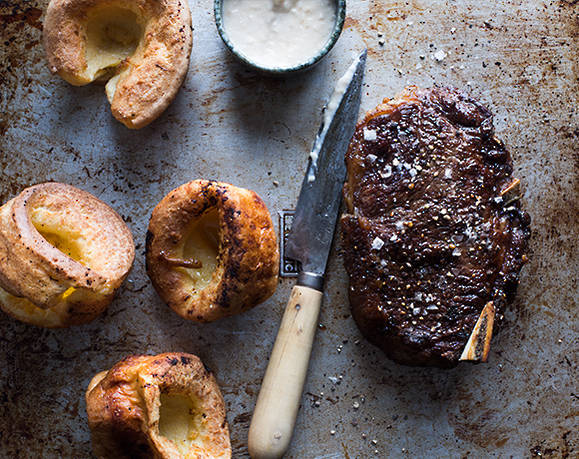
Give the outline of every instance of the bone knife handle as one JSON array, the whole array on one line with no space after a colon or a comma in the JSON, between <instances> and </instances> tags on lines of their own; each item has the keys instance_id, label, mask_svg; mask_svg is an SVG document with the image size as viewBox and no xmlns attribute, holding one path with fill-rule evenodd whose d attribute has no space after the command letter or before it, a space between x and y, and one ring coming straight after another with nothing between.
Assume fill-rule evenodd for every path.
<instances>
[{"instance_id":1,"label":"bone knife handle","mask_svg":"<svg viewBox=\"0 0 579 459\"><path fill-rule=\"evenodd\" d=\"M292 291L280 327L261 387L250 426L248 442L250 456L254 459L268 459L281 458L289 446L297 416L307 372L313 342L317 326L322 297L322 291L296 284Z\"/></svg>"}]
</instances>

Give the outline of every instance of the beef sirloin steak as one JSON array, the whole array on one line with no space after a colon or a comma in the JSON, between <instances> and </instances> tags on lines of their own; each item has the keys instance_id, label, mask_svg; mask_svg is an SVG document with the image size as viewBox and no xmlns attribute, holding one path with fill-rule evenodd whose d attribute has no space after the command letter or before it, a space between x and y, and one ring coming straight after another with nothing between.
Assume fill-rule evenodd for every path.
<instances>
[{"instance_id":1,"label":"beef sirloin steak","mask_svg":"<svg viewBox=\"0 0 579 459\"><path fill-rule=\"evenodd\" d=\"M484 306L492 301L496 310L495 325L500 324L506 304L512 300L518 284L519 272L526 259L530 218L520 207L519 201L504 191L513 183L511 155L494 136L492 115L488 109L456 89L435 87L430 89L408 88L393 100L385 100L358 125L346 156L348 175L344 188L344 196L347 210L341 221L345 264L350 284L349 295L353 316L363 334L394 360L402 364L448 367L456 365Z\"/></svg>"}]
</instances>

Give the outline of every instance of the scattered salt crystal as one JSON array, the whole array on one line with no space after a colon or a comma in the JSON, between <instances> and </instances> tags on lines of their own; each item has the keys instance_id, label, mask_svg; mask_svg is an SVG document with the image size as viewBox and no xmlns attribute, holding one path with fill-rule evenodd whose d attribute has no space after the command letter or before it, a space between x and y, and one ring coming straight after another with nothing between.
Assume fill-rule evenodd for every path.
<instances>
[{"instance_id":1,"label":"scattered salt crystal","mask_svg":"<svg viewBox=\"0 0 579 459\"><path fill-rule=\"evenodd\" d=\"M380 173L379 173L382 178L389 178L392 174L392 167L390 166L386 166L384 170L385 171L380 171Z\"/></svg>"},{"instance_id":2,"label":"scattered salt crystal","mask_svg":"<svg viewBox=\"0 0 579 459\"><path fill-rule=\"evenodd\" d=\"M372 245L372 249L376 250L380 250L384 245L384 241L379 237L377 237L373 240Z\"/></svg>"},{"instance_id":3,"label":"scattered salt crystal","mask_svg":"<svg viewBox=\"0 0 579 459\"><path fill-rule=\"evenodd\" d=\"M390 241L395 242L398 238L399 237L395 234L391 236Z\"/></svg>"},{"instance_id":4,"label":"scattered salt crystal","mask_svg":"<svg viewBox=\"0 0 579 459\"><path fill-rule=\"evenodd\" d=\"M426 308L429 311L437 311L440 309L435 305L431 305Z\"/></svg>"},{"instance_id":5,"label":"scattered salt crystal","mask_svg":"<svg viewBox=\"0 0 579 459\"><path fill-rule=\"evenodd\" d=\"M412 309L412 311L413 315L416 315L420 314L420 308L416 307Z\"/></svg>"},{"instance_id":6,"label":"scattered salt crystal","mask_svg":"<svg viewBox=\"0 0 579 459\"><path fill-rule=\"evenodd\" d=\"M446 168L448 169L445 169L444 177L450 179L452 176L452 170L450 168Z\"/></svg>"},{"instance_id":7,"label":"scattered salt crystal","mask_svg":"<svg viewBox=\"0 0 579 459\"><path fill-rule=\"evenodd\" d=\"M393 166L395 166L395 167L399 165L400 163L398 159L396 158L394 158L392 162Z\"/></svg>"},{"instance_id":8,"label":"scattered salt crystal","mask_svg":"<svg viewBox=\"0 0 579 459\"><path fill-rule=\"evenodd\" d=\"M413 168L412 167L409 171L409 173L411 177L415 177L417 174L417 170Z\"/></svg>"},{"instance_id":9,"label":"scattered salt crystal","mask_svg":"<svg viewBox=\"0 0 579 459\"><path fill-rule=\"evenodd\" d=\"M403 165L404 168L408 170L410 170L412 166L410 166L412 165L406 162L404 162Z\"/></svg>"},{"instance_id":10,"label":"scattered salt crystal","mask_svg":"<svg viewBox=\"0 0 579 459\"><path fill-rule=\"evenodd\" d=\"M369 141L374 141L377 139L377 135L376 130L366 128L365 127L363 131L364 139L364 140Z\"/></svg>"},{"instance_id":11,"label":"scattered salt crystal","mask_svg":"<svg viewBox=\"0 0 579 459\"><path fill-rule=\"evenodd\" d=\"M461 251L457 248L453 250L452 255L457 257L461 255Z\"/></svg>"},{"instance_id":12,"label":"scattered salt crystal","mask_svg":"<svg viewBox=\"0 0 579 459\"><path fill-rule=\"evenodd\" d=\"M434 59L439 62L443 60L447 55L447 53L446 52L442 50L438 50L438 51L434 53Z\"/></svg>"},{"instance_id":13,"label":"scattered salt crystal","mask_svg":"<svg viewBox=\"0 0 579 459\"><path fill-rule=\"evenodd\" d=\"M383 259L380 261L380 265L383 267L386 267L387 266L387 262Z\"/></svg>"},{"instance_id":14,"label":"scattered salt crystal","mask_svg":"<svg viewBox=\"0 0 579 459\"><path fill-rule=\"evenodd\" d=\"M353 407L354 409L358 409L360 406L359 402L355 401L354 403L353 401Z\"/></svg>"},{"instance_id":15,"label":"scattered salt crystal","mask_svg":"<svg viewBox=\"0 0 579 459\"><path fill-rule=\"evenodd\" d=\"M377 157L376 155L372 154L368 154L367 157L368 160L372 163L376 161Z\"/></svg>"},{"instance_id":16,"label":"scattered salt crystal","mask_svg":"<svg viewBox=\"0 0 579 459\"><path fill-rule=\"evenodd\" d=\"M398 230L400 230L404 229L404 221L400 220L401 221L397 221L395 225Z\"/></svg>"}]
</instances>

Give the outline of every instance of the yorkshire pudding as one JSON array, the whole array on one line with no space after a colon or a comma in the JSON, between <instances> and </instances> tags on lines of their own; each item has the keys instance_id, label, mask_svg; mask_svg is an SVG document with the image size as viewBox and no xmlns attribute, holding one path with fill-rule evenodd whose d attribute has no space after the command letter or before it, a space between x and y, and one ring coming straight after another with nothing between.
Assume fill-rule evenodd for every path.
<instances>
[{"instance_id":1,"label":"yorkshire pudding","mask_svg":"<svg viewBox=\"0 0 579 459\"><path fill-rule=\"evenodd\" d=\"M130 270L134 257L134 244L130 231L119 215L107 205L89 193L61 183L45 183L25 189L21 194L0 207L0 308L18 320L37 326L54 328L80 324L91 321L106 308Z\"/></svg>"},{"instance_id":2,"label":"yorkshire pudding","mask_svg":"<svg viewBox=\"0 0 579 459\"><path fill-rule=\"evenodd\" d=\"M191 15L186 0L51 0L47 10L43 35L45 49L51 71L77 87L96 81L107 81L106 91L114 117L129 128L136 129L142 128L158 117L174 98L187 73L192 43Z\"/></svg>"},{"instance_id":3,"label":"yorkshire pudding","mask_svg":"<svg viewBox=\"0 0 579 459\"><path fill-rule=\"evenodd\" d=\"M169 458L174 459L231 459L231 449L224 401L214 376L195 355L181 353L166 353L155 356L130 356L118 363L110 370L97 374L90 383L86 395L86 405L94 452L99 459Z\"/></svg>"},{"instance_id":4,"label":"yorkshire pudding","mask_svg":"<svg viewBox=\"0 0 579 459\"><path fill-rule=\"evenodd\" d=\"M158 293L173 310L186 319L202 322L208 322L248 310L272 295L277 286L279 258L276 236L269 213L263 201L255 192L224 183L204 180L194 180L172 191L153 210L147 236L146 251L147 271Z\"/></svg>"}]
</instances>

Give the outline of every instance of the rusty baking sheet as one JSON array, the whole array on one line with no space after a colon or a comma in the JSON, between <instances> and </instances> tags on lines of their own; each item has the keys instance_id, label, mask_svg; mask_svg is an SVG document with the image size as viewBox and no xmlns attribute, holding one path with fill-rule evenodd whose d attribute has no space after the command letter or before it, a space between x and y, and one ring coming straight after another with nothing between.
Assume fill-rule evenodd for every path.
<instances>
[{"instance_id":1,"label":"rusty baking sheet","mask_svg":"<svg viewBox=\"0 0 579 459\"><path fill-rule=\"evenodd\" d=\"M0 458L91 458L83 395L90 377L128 354L185 351L197 354L215 371L226 399L235 458L248 457L246 440L251 413L285 303L294 279L283 279L271 300L245 314L205 326L183 321L158 299L144 273L144 236L151 209L172 188L197 177L219 179L256 190L263 197L275 219L279 211L294 208L307 156L318 126L321 107L355 50L368 45L369 55L362 111L409 85L451 84L469 91L493 109L498 134L510 148L524 186L523 202L534 220L529 264L524 268L518 297L507 316L507 326L493 342L488 365L462 365L451 371L402 367L393 363L362 339L349 314L346 280L337 245L331 259L320 325L293 444L287 458L448 457L578 457L578 329L577 304L579 185L578 92L579 6L576 1L498 0L491 2L468 0L349 1L346 28L335 49L314 70L289 79L265 79L235 62L221 43L214 25L211 0L190 1L194 25L194 44L190 73L175 102L160 119L142 131L129 131L111 117L103 86L74 88L48 73L41 45L41 29L46 0L0 0L0 201L5 201L27 185L48 180L65 181L94 193L117 209L132 228L138 250L135 266L121 293L108 312L89 325L63 330L41 330L0 316Z\"/></svg>"}]
</instances>

